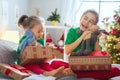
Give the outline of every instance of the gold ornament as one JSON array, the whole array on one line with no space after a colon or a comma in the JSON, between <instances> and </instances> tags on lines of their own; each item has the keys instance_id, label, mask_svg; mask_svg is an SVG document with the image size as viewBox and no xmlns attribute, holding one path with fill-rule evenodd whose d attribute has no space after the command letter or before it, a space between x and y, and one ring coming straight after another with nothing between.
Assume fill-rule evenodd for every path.
<instances>
[{"instance_id":1,"label":"gold ornament","mask_svg":"<svg viewBox=\"0 0 120 80\"><path fill-rule=\"evenodd\" d=\"M116 64L117 62L116 58L115 60L114 58L112 61L113 64Z\"/></svg>"},{"instance_id":2,"label":"gold ornament","mask_svg":"<svg viewBox=\"0 0 120 80\"><path fill-rule=\"evenodd\" d=\"M120 49L120 42L115 45L116 49Z\"/></svg>"},{"instance_id":3,"label":"gold ornament","mask_svg":"<svg viewBox=\"0 0 120 80\"><path fill-rule=\"evenodd\" d=\"M116 49L116 46L114 45L113 49Z\"/></svg>"},{"instance_id":4,"label":"gold ornament","mask_svg":"<svg viewBox=\"0 0 120 80\"><path fill-rule=\"evenodd\" d=\"M117 59L118 60L120 60L119 56Z\"/></svg>"},{"instance_id":5,"label":"gold ornament","mask_svg":"<svg viewBox=\"0 0 120 80\"><path fill-rule=\"evenodd\" d=\"M120 53L117 54L120 56Z\"/></svg>"},{"instance_id":6,"label":"gold ornament","mask_svg":"<svg viewBox=\"0 0 120 80\"><path fill-rule=\"evenodd\" d=\"M106 29L108 28L109 24L110 23L105 23L104 25Z\"/></svg>"}]
</instances>

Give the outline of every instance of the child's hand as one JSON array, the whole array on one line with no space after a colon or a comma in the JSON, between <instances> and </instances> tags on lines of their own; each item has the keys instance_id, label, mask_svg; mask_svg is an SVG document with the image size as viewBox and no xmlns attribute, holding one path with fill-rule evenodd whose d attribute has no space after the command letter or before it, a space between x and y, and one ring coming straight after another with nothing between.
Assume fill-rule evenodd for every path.
<instances>
[{"instance_id":1,"label":"child's hand","mask_svg":"<svg viewBox=\"0 0 120 80\"><path fill-rule=\"evenodd\" d=\"M75 75L71 69L72 68L66 68L63 70L63 74L66 76L70 76Z\"/></svg>"},{"instance_id":2,"label":"child's hand","mask_svg":"<svg viewBox=\"0 0 120 80\"><path fill-rule=\"evenodd\" d=\"M63 70L63 74L67 76L71 74L72 72L70 68L66 68Z\"/></svg>"},{"instance_id":3,"label":"child's hand","mask_svg":"<svg viewBox=\"0 0 120 80\"><path fill-rule=\"evenodd\" d=\"M33 43L27 44L30 46L36 46L36 41L31 42Z\"/></svg>"},{"instance_id":4,"label":"child's hand","mask_svg":"<svg viewBox=\"0 0 120 80\"><path fill-rule=\"evenodd\" d=\"M84 39L86 35L91 34L91 31L84 31L82 35L82 36Z\"/></svg>"}]
</instances>

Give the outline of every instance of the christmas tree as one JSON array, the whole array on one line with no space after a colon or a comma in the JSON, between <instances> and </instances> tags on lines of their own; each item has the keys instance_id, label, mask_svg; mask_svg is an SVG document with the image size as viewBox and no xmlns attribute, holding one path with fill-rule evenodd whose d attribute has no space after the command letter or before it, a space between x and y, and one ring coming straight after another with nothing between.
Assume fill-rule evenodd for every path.
<instances>
[{"instance_id":1,"label":"christmas tree","mask_svg":"<svg viewBox=\"0 0 120 80\"><path fill-rule=\"evenodd\" d=\"M107 51L110 55L112 60L112 63L120 63L120 8L117 10L115 10L115 15L113 17L113 21L109 22L110 23L105 23L105 25L108 29L109 27L109 33L108 31L109 35L107 37L105 47Z\"/></svg>"}]
</instances>

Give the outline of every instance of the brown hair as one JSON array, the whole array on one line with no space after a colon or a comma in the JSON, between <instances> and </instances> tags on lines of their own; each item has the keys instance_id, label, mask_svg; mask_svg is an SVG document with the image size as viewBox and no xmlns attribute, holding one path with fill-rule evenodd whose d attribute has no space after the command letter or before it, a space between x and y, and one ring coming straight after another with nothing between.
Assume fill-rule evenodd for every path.
<instances>
[{"instance_id":1,"label":"brown hair","mask_svg":"<svg viewBox=\"0 0 120 80\"><path fill-rule=\"evenodd\" d=\"M23 27L23 23L26 18L28 18L28 16L27 15L23 15L19 18L18 22L18 26L22 25ZM25 27L24 26L24 28L25 28Z\"/></svg>"},{"instance_id":2,"label":"brown hair","mask_svg":"<svg viewBox=\"0 0 120 80\"><path fill-rule=\"evenodd\" d=\"M95 15L96 19L96 23L98 23L99 19L99 15L96 11L92 9L89 9L83 13L82 17L88 13L91 13Z\"/></svg>"},{"instance_id":3,"label":"brown hair","mask_svg":"<svg viewBox=\"0 0 120 80\"><path fill-rule=\"evenodd\" d=\"M22 15L18 21L18 25L22 25L24 29L25 28L26 29L27 28L31 28L35 25L37 24L41 24L41 22L39 18L35 16L31 16L29 17L26 15Z\"/></svg>"}]
</instances>

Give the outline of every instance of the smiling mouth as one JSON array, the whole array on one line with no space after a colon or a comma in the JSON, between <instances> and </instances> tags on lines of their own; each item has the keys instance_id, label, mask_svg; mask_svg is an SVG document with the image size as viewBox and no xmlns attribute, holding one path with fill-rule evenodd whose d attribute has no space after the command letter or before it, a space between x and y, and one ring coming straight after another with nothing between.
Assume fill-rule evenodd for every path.
<instances>
[{"instance_id":1,"label":"smiling mouth","mask_svg":"<svg viewBox=\"0 0 120 80\"><path fill-rule=\"evenodd\" d=\"M82 24L82 27L86 29L88 28L88 27Z\"/></svg>"}]
</instances>

